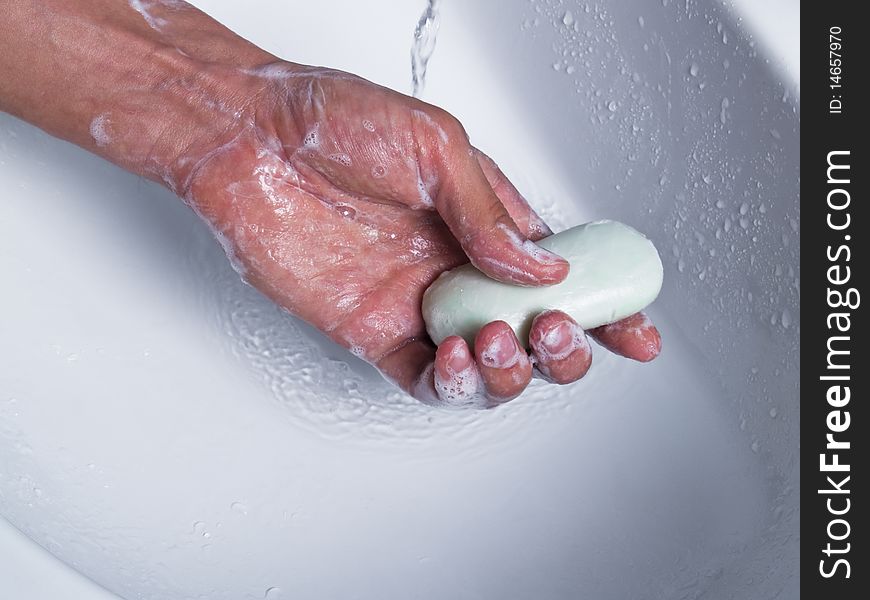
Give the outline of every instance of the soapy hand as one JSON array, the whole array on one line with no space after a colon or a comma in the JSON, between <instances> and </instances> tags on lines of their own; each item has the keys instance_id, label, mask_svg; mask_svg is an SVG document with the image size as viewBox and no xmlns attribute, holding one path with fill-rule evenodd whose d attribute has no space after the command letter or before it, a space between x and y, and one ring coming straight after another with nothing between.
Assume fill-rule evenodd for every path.
<instances>
[{"instance_id":1,"label":"soapy hand","mask_svg":"<svg viewBox=\"0 0 870 600\"><path fill-rule=\"evenodd\" d=\"M442 110L346 73L285 62L247 41L183 0L18 0L0 18L0 108L130 170L164 184L184 198L212 227L245 280L379 369L396 384L422 400L436 404L491 406L515 397L527 386L534 370L556 384L581 378L592 360L586 334L566 313L546 312L536 318L528 340L519 341L505 322L488 323L478 332L472 349L458 337L446 337L437 349L427 335L421 311L422 293L440 273L469 261L496 280L527 286L551 285L564 279L570 266L563 260L533 243L551 232L489 158L471 146L460 122ZM641 314L589 333L613 351L645 362L659 353L659 334Z\"/></svg>"},{"instance_id":2,"label":"soapy hand","mask_svg":"<svg viewBox=\"0 0 870 600\"><path fill-rule=\"evenodd\" d=\"M566 384L585 375L592 358L586 334L567 314L548 310L537 317L530 333L529 354L505 322L490 322L478 332L472 351L461 337L449 337L436 349L427 336L421 312L422 293L440 273L469 261L496 280L529 287L561 282L570 268L564 260L532 243L551 232L488 156L471 146L462 125L445 111L346 73L278 62L245 72L250 98L229 129L214 139L196 141L172 168L179 192L212 225L245 280L382 371L384 375L421 400L437 404L493 406L518 396L536 372L549 381ZM659 333L642 314L587 332L611 351L644 362L656 357L660 347Z\"/></svg>"}]
</instances>

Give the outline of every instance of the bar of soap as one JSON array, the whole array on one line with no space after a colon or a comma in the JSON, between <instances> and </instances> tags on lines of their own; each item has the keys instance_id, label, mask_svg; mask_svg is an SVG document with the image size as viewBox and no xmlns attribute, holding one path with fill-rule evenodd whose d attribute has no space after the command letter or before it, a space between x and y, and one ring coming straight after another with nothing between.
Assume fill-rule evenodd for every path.
<instances>
[{"instance_id":1,"label":"bar of soap","mask_svg":"<svg viewBox=\"0 0 870 600\"><path fill-rule=\"evenodd\" d=\"M570 262L570 273L564 281L556 285L544 287L523 287L497 282L469 264L443 273L426 291L423 298L422 311L429 335L436 344L453 335L461 336L471 345L478 330L490 321L503 320L511 326L521 342L526 343L533 318L543 310L556 309L566 312L585 329L612 323L642 310L656 298L662 285L663 271L661 260L652 242L631 227L615 221L603 220L574 227L536 242L542 247L558 254Z\"/></svg>"}]
</instances>

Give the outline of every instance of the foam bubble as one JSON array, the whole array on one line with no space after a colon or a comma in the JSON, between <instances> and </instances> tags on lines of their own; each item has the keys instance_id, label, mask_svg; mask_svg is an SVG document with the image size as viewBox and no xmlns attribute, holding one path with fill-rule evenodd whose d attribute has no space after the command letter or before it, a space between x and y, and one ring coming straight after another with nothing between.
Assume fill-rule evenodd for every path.
<instances>
[{"instance_id":1,"label":"foam bubble","mask_svg":"<svg viewBox=\"0 0 870 600\"><path fill-rule=\"evenodd\" d=\"M93 119L90 125L90 134L99 148L100 147L105 147L111 143L111 137L107 129L109 122L107 114L101 114Z\"/></svg>"}]
</instances>

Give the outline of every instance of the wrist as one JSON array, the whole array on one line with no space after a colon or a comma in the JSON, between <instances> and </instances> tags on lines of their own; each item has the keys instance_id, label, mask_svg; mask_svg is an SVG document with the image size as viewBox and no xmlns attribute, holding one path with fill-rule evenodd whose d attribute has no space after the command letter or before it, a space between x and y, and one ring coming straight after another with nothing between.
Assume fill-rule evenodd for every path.
<instances>
[{"instance_id":1,"label":"wrist","mask_svg":"<svg viewBox=\"0 0 870 600\"><path fill-rule=\"evenodd\" d=\"M259 83L244 72L275 60L273 56L242 39L200 11L182 2L142 2L135 7L116 0L17 0L0 19L0 110L7 111L55 135L92 151L129 170L175 187L178 181L177 166L183 155L218 139L234 125Z\"/></svg>"},{"instance_id":2,"label":"wrist","mask_svg":"<svg viewBox=\"0 0 870 600\"><path fill-rule=\"evenodd\" d=\"M266 81L250 74L262 65L274 62L275 57L233 34L202 13L191 9L193 14L172 22L182 42L164 35L127 44L140 48L141 54L134 68L127 68L111 79L113 91L102 96L93 108L89 131L92 150L131 171L162 183L182 194L189 175L203 156L232 138L240 125L250 119L254 101L267 85ZM196 38L211 27L215 29L206 40Z\"/></svg>"},{"instance_id":3,"label":"wrist","mask_svg":"<svg viewBox=\"0 0 870 600\"><path fill-rule=\"evenodd\" d=\"M213 149L228 141L253 109L252 104L264 87L264 82L247 74L245 69L217 62L209 62L181 53L175 48L159 48L148 56L145 69L119 83L117 92L102 108L95 111L90 126L90 133L97 152L127 169L165 184L174 191L182 192L186 181L197 162Z\"/></svg>"}]
</instances>

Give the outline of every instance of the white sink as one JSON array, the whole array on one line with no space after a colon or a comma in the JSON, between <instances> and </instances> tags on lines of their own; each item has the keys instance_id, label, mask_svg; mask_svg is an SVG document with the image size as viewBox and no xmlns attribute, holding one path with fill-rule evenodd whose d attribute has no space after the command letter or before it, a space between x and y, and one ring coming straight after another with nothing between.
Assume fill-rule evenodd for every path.
<instances>
[{"instance_id":1,"label":"white sink","mask_svg":"<svg viewBox=\"0 0 870 600\"><path fill-rule=\"evenodd\" d=\"M665 262L665 286L651 312L665 338L661 359L644 366L598 352L587 378L563 389L541 385L493 412L447 412L420 405L392 390L372 369L275 308L239 281L206 228L171 194L6 115L0 115L0 272L0 515L59 560L40 550L10 527L0 527L0 596L38 600L57 597L170 599L449 598L454 599L797 598L798 591L799 108L794 80L767 62L768 43L751 44L744 24L714 0L590 2L444 0L440 35L423 97L462 118L475 143L494 158L556 229L598 218L623 220L653 238ZM344 68L389 86L408 91L410 35L423 5L392 0L312 2L204 0L196 4L265 48L292 60Z\"/></svg>"}]
</instances>

